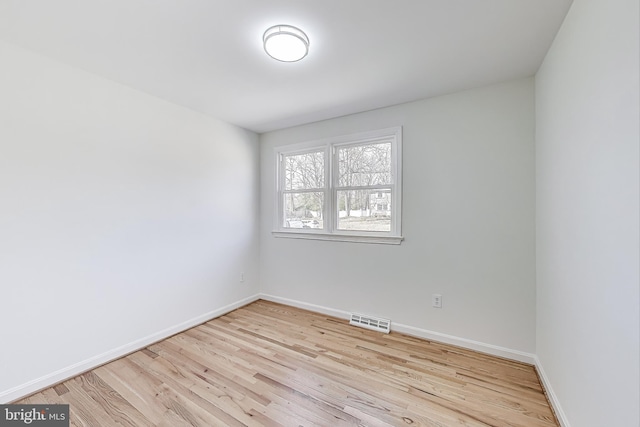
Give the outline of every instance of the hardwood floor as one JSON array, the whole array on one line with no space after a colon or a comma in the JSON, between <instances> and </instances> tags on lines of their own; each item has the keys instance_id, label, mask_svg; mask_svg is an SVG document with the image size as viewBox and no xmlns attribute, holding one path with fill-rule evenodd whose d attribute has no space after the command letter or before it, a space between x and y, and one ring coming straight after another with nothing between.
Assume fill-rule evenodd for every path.
<instances>
[{"instance_id":1,"label":"hardwood floor","mask_svg":"<svg viewBox=\"0 0 640 427\"><path fill-rule=\"evenodd\" d=\"M558 426L532 366L392 332L388 335L351 326L346 321L266 301L258 301L249 305L29 397L18 403L70 403L71 425L80 426L280 426L539 426Z\"/></svg>"}]
</instances>

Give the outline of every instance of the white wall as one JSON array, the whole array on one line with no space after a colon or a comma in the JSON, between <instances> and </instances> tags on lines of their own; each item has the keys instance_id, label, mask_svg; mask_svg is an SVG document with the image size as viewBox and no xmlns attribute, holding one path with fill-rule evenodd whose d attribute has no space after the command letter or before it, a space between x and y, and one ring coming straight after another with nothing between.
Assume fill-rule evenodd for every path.
<instances>
[{"instance_id":1,"label":"white wall","mask_svg":"<svg viewBox=\"0 0 640 427\"><path fill-rule=\"evenodd\" d=\"M398 323L532 354L535 349L534 172L534 91L532 78L489 87L358 114L261 135L261 290L266 294L338 310L360 312L389 318ZM277 146L399 125L403 126L404 161L403 224L404 242L399 246L313 241L275 238L270 234L273 226L275 170L273 148ZM431 293L443 294L443 309L431 308Z\"/></svg>"},{"instance_id":2,"label":"white wall","mask_svg":"<svg viewBox=\"0 0 640 427\"><path fill-rule=\"evenodd\" d=\"M537 294L537 353L551 389L561 406L565 424L578 427L636 427L640 424L639 283L639 137L639 13L637 0L574 0L572 7L536 78Z\"/></svg>"},{"instance_id":3,"label":"white wall","mask_svg":"<svg viewBox=\"0 0 640 427\"><path fill-rule=\"evenodd\" d=\"M258 292L257 270L258 138L255 134L149 96L142 93L0 42L0 387L0 401L10 400L84 366L83 361L96 361L171 328L206 315ZM246 282L239 283L239 272L245 271Z\"/></svg>"}]
</instances>

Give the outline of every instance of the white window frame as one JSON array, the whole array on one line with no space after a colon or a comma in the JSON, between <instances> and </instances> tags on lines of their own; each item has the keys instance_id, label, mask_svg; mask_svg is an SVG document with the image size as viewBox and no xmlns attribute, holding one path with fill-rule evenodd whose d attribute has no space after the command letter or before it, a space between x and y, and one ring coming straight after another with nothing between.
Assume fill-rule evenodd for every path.
<instances>
[{"instance_id":1,"label":"white window frame","mask_svg":"<svg viewBox=\"0 0 640 427\"><path fill-rule=\"evenodd\" d=\"M401 232L402 206L402 127L397 127L389 128L278 147L274 148L276 168L276 179L274 226L272 233L275 237L288 238L386 244L400 244L403 239ZM338 230L337 225L338 217L337 192L348 188L338 186L338 148L348 146L367 145L378 142L391 142L391 185L359 187L356 188L374 189L378 188L391 190L391 229L387 232ZM324 192L324 198L323 217L324 229L308 229L288 228L284 227L284 195L288 193L285 189L284 162L285 156L295 155L320 151L324 152L325 164L325 187L321 189L294 191L292 192L319 191Z\"/></svg>"}]
</instances>

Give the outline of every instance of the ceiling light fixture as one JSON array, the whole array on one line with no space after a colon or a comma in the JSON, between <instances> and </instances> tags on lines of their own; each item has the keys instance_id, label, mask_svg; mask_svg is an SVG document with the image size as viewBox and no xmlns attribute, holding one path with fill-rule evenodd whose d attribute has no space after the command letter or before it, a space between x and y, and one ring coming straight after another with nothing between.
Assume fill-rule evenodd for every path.
<instances>
[{"instance_id":1,"label":"ceiling light fixture","mask_svg":"<svg viewBox=\"0 0 640 427\"><path fill-rule=\"evenodd\" d=\"M301 60L308 54L309 48L309 39L303 31L295 27L288 25L276 25L266 30L263 36L263 42L264 48L267 54L278 61L287 62L295 62Z\"/></svg>"}]
</instances>

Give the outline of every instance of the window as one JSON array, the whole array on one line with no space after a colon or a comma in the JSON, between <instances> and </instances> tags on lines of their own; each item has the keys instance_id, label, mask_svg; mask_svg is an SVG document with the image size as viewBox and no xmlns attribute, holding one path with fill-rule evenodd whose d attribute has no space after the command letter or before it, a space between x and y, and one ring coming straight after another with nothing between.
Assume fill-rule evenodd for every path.
<instances>
[{"instance_id":1,"label":"window","mask_svg":"<svg viewBox=\"0 0 640 427\"><path fill-rule=\"evenodd\" d=\"M401 129L400 127L276 148L277 176L277 209L274 236L283 237L399 244L401 240Z\"/></svg>"}]
</instances>

